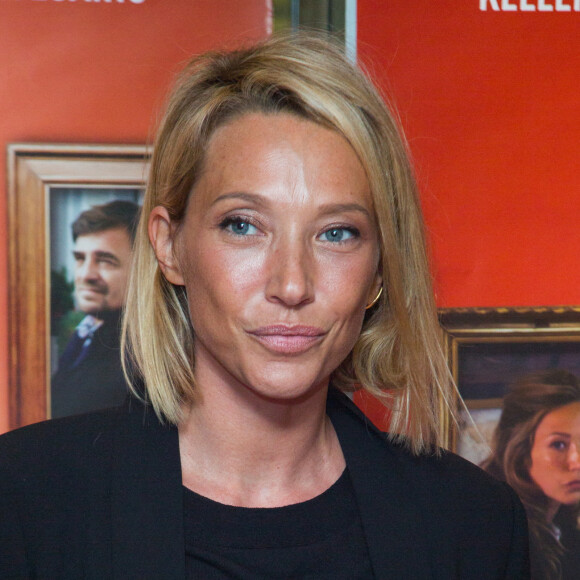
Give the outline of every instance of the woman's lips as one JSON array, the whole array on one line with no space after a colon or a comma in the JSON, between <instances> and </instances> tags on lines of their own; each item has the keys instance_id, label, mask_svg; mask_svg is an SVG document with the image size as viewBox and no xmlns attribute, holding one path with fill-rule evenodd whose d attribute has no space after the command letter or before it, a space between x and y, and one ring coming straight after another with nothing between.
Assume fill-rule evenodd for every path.
<instances>
[{"instance_id":1,"label":"woman's lips","mask_svg":"<svg viewBox=\"0 0 580 580\"><path fill-rule=\"evenodd\" d=\"M292 326L280 325L270 325L255 329L247 332L269 350L277 353L286 354L300 354L306 351L319 342L326 333L323 329L317 327L301 325Z\"/></svg>"},{"instance_id":2,"label":"woman's lips","mask_svg":"<svg viewBox=\"0 0 580 580\"><path fill-rule=\"evenodd\" d=\"M580 491L580 480L575 480L566 484L566 486L569 491L573 491L575 492Z\"/></svg>"}]
</instances>

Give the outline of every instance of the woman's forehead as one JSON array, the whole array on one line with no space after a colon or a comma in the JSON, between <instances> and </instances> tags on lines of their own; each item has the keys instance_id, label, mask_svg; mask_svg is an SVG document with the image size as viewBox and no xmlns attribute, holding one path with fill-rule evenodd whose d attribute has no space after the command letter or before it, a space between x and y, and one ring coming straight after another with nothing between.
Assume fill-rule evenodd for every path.
<instances>
[{"instance_id":1,"label":"woman's forehead","mask_svg":"<svg viewBox=\"0 0 580 580\"><path fill-rule=\"evenodd\" d=\"M544 437L556 433L565 433L573 435L580 435L580 400L558 408L546 414L539 424L536 433L537 437Z\"/></svg>"},{"instance_id":2,"label":"woman's forehead","mask_svg":"<svg viewBox=\"0 0 580 580\"><path fill-rule=\"evenodd\" d=\"M283 189L285 196L278 195L278 199L298 203L305 200L306 193L317 193L321 201L327 203L335 199L344 203L358 202L373 214L373 205L366 173L356 154L348 142L338 133L311 121L293 115L282 113L276 114L248 113L218 128L209 141L203 170L194 188L193 196L206 197L205 203L213 202L214 197L237 193L266 194L275 189Z\"/></svg>"}]
</instances>

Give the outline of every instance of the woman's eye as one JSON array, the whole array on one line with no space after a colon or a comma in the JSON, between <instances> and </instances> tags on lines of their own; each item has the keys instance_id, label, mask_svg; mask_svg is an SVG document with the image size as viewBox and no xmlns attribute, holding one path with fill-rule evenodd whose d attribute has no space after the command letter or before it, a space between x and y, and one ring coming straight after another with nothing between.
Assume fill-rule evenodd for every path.
<instances>
[{"instance_id":1,"label":"woman's eye","mask_svg":"<svg viewBox=\"0 0 580 580\"><path fill-rule=\"evenodd\" d=\"M234 234L243 236L248 235L255 235L258 231L256 227L249 222L241 218L228 218L221 224L222 228L228 230Z\"/></svg>"},{"instance_id":2,"label":"woman's eye","mask_svg":"<svg viewBox=\"0 0 580 580\"><path fill-rule=\"evenodd\" d=\"M550 447L558 451L562 451L566 450L567 446L566 442L557 440L550 443Z\"/></svg>"},{"instance_id":3,"label":"woman's eye","mask_svg":"<svg viewBox=\"0 0 580 580\"><path fill-rule=\"evenodd\" d=\"M321 238L325 241L334 242L342 242L355 237L359 234L357 231L351 228L335 227L337 228L331 228L327 230L321 234Z\"/></svg>"}]
</instances>

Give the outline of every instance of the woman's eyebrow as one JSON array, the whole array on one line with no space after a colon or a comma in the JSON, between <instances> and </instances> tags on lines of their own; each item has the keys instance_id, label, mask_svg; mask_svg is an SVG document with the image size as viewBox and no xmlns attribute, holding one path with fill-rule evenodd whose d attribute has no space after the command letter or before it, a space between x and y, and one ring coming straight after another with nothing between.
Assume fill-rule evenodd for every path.
<instances>
[{"instance_id":1,"label":"woman's eyebrow","mask_svg":"<svg viewBox=\"0 0 580 580\"><path fill-rule=\"evenodd\" d=\"M235 199L244 201L260 206L265 206L269 205L268 199L263 196L259 194L243 192L234 192L230 193L223 194L217 197L211 204L211 207L223 201L231 199Z\"/></svg>"},{"instance_id":2,"label":"woman's eyebrow","mask_svg":"<svg viewBox=\"0 0 580 580\"><path fill-rule=\"evenodd\" d=\"M557 436L566 438L570 438L572 436L568 433L554 431L550 433L549 432L549 436Z\"/></svg>"},{"instance_id":3,"label":"woman's eyebrow","mask_svg":"<svg viewBox=\"0 0 580 580\"><path fill-rule=\"evenodd\" d=\"M362 213L368 218L372 220L371 215L367 208L360 204L356 203L333 203L321 205L319 210L321 215L325 215L337 213L341 213L354 211Z\"/></svg>"}]
</instances>

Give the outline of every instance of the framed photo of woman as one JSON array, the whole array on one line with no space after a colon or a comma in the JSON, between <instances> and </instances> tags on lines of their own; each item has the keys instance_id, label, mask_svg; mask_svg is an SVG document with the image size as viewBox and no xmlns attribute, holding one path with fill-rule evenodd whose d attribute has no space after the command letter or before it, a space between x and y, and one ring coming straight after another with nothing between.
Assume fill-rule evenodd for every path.
<instances>
[{"instance_id":1,"label":"framed photo of woman","mask_svg":"<svg viewBox=\"0 0 580 580\"><path fill-rule=\"evenodd\" d=\"M489 454L492 435L501 414L503 397L514 382L532 373L553 369L563 369L580 376L580 307L574 306L556 307L478 308L440 309L440 320L445 333L445 342L451 370L468 413L460 409L460 425L450 429L449 440L450 448L476 464L480 464Z\"/></svg>"}]
</instances>

